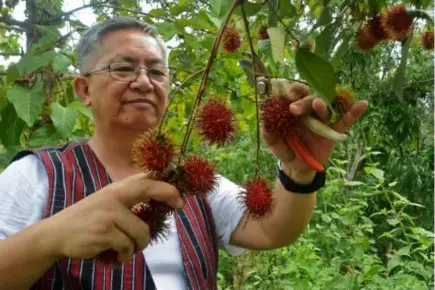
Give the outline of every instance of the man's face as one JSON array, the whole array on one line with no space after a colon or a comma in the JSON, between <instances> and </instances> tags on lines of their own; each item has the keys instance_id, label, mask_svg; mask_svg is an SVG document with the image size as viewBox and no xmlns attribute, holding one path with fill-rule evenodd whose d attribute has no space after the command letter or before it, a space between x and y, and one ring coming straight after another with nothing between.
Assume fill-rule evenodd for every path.
<instances>
[{"instance_id":1,"label":"man's face","mask_svg":"<svg viewBox=\"0 0 435 290\"><path fill-rule=\"evenodd\" d=\"M97 72L88 77L89 82L88 95L84 98L85 104L91 107L94 113L96 126L102 126L106 128L120 128L125 130L144 131L158 124L162 117L166 108L169 83L169 77L166 68L166 75L159 74L165 66L163 54L156 40L140 30L130 29L110 33L103 39L92 66L91 70L110 65L118 70ZM149 70L141 69L137 78L132 81L121 81L113 78L123 77L125 71L138 66Z\"/></svg>"}]
</instances>

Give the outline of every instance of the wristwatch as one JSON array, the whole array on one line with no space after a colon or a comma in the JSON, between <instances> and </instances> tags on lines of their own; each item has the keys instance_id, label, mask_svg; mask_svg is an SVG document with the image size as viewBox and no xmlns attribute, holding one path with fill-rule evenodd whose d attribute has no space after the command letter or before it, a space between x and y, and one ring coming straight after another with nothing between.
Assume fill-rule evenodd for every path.
<instances>
[{"instance_id":1,"label":"wristwatch","mask_svg":"<svg viewBox=\"0 0 435 290\"><path fill-rule=\"evenodd\" d=\"M279 160L277 167L277 176L283 186L286 190L294 193L303 194L307 194L316 192L320 188L324 187L326 179L326 170L321 172L316 172L315 176L313 180L310 184L299 184L294 181L282 170L281 166L281 162Z\"/></svg>"}]
</instances>

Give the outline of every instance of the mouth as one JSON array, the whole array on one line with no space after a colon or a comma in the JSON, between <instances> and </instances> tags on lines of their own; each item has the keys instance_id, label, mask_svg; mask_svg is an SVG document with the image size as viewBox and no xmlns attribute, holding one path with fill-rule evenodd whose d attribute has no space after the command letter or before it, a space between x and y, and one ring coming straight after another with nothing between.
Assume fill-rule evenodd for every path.
<instances>
[{"instance_id":1,"label":"mouth","mask_svg":"<svg viewBox=\"0 0 435 290\"><path fill-rule=\"evenodd\" d=\"M146 104L150 105L155 108L156 106L153 102L147 99L132 99L134 100L130 100L123 103L126 104L137 104L148 105Z\"/></svg>"}]
</instances>

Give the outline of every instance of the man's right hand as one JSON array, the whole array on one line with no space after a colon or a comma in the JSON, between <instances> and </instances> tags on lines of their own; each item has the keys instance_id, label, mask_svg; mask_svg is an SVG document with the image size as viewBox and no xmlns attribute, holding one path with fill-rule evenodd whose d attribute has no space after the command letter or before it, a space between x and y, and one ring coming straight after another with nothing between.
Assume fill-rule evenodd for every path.
<instances>
[{"instance_id":1,"label":"man's right hand","mask_svg":"<svg viewBox=\"0 0 435 290\"><path fill-rule=\"evenodd\" d=\"M118 262L128 261L136 251L144 249L149 242L149 227L130 210L136 204L152 199L168 203L171 207L178 208L182 206L182 199L177 189L168 183L147 179L146 174L141 173L109 185L47 219L43 220L40 224L43 236L40 240L45 240L47 251L54 258L65 257L83 259L93 258L109 248L118 252Z\"/></svg>"}]
</instances>

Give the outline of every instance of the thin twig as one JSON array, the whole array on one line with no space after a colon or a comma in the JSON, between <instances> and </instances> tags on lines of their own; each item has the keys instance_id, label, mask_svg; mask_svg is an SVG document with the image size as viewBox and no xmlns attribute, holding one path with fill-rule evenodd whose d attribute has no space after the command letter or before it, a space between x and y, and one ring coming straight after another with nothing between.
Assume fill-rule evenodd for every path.
<instances>
[{"instance_id":1,"label":"thin twig","mask_svg":"<svg viewBox=\"0 0 435 290\"><path fill-rule=\"evenodd\" d=\"M29 25L25 22L16 20L12 18L0 17L0 22L4 23L4 24L13 26L17 26L24 29L29 30L32 30L30 29L29 29Z\"/></svg>"},{"instance_id":2,"label":"thin twig","mask_svg":"<svg viewBox=\"0 0 435 290\"><path fill-rule=\"evenodd\" d=\"M257 75L255 61L256 54L254 48L251 37L249 29L249 25L247 17L244 6L244 4L241 4L241 8L242 16L250 48L252 57L253 68L254 80L254 92L255 96L256 114L256 120L257 118L256 127L257 140L256 153L256 163L255 176L259 176L260 167L259 163L260 155L259 157L260 148L260 144L261 140L260 139L259 112L258 95L256 82L257 80Z\"/></svg>"},{"instance_id":3,"label":"thin twig","mask_svg":"<svg viewBox=\"0 0 435 290\"><path fill-rule=\"evenodd\" d=\"M4 56L8 57L9 56L21 56L24 54L20 52L0 52L0 56Z\"/></svg>"},{"instance_id":4,"label":"thin twig","mask_svg":"<svg viewBox=\"0 0 435 290\"><path fill-rule=\"evenodd\" d=\"M49 19L46 23L51 23L63 17L66 17L71 15L78 11L88 8L99 6L109 1L104 1L106 2L95 4L87 4L77 8L71 10L66 12L61 13Z\"/></svg>"},{"instance_id":5,"label":"thin twig","mask_svg":"<svg viewBox=\"0 0 435 290\"><path fill-rule=\"evenodd\" d=\"M208 62L205 69L201 83L196 96L194 105L191 112L186 131L181 148L180 153L179 164L183 155L184 156L186 149L188 140L191 134L192 126L195 116L196 109L199 105L201 101L201 98L205 90L209 76L210 71L213 63L216 57L218 49L220 45L223 34L226 29L229 22L232 14L236 7L240 4L239 0L234 0L232 5L224 20L219 32L213 44Z\"/></svg>"},{"instance_id":6,"label":"thin twig","mask_svg":"<svg viewBox=\"0 0 435 290\"><path fill-rule=\"evenodd\" d=\"M290 36L293 39L297 42L297 46L299 47L300 42L293 34L293 33L283 21L276 10L271 3L269 3L269 0L266 1L271 5L268 6L270 7L272 11L283 26L286 31Z\"/></svg>"},{"instance_id":7,"label":"thin twig","mask_svg":"<svg viewBox=\"0 0 435 290\"><path fill-rule=\"evenodd\" d=\"M184 80L182 84L172 91L171 92L169 96L169 102L164 112L162 121L159 127L159 134L161 131L161 129L164 122L163 121L163 120L167 114L170 106L175 98L175 94L183 88L191 79L204 72L205 70L206 69L202 69L200 70L195 72L190 75Z\"/></svg>"}]
</instances>

